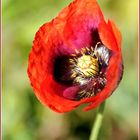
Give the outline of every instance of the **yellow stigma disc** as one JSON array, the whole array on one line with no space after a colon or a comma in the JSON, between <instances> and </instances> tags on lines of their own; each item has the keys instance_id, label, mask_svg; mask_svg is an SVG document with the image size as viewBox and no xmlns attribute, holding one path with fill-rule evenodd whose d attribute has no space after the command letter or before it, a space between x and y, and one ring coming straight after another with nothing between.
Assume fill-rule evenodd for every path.
<instances>
[{"instance_id":1,"label":"yellow stigma disc","mask_svg":"<svg viewBox=\"0 0 140 140\"><path fill-rule=\"evenodd\" d=\"M78 58L77 62L77 66L79 70L80 71L86 76L84 77L88 77L97 75L99 71L99 67L98 60L97 59L92 57L93 56L87 55L83 55L82 57Z\"/></svg>"}]
</instances>

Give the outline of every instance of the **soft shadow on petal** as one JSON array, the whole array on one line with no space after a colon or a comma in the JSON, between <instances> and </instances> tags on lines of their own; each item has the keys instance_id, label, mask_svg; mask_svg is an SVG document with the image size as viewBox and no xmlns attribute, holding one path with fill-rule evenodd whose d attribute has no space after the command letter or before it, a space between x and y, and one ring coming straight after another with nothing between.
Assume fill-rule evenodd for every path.
<instances>
[{"instance_id":1,"label":"soft shadow on petal","mask_svg":"<svg viewBox=\"0 0 140 140\"><path fill-rule=\"evenodd\" d=\"M123 67L122 66L122 59L120 45L121 47L121 34L114 23L110 19L107 24L104 20L103 15L96 1L97 0L76 0L69 5L69 6L62 10L58 16L50 22L43 25L36 34L33 44L33 46L29 56L28 67L28 75L30 79L33 88L38 99L46 106L48 106L53 110L60 113L71 111L83 103L89 103L91 104L84 109L89 110L96 107L108 97L109 97L118 85L122 76ZM64 85L57 82L54 76L54 64L57 57L65 55L69 56L70 54L74 53L75 48L78 49L97 43L97 39L100 39L104 45L112 51L112 55L107 69L106 74L107 83L104 89L100 93L93 97L89 98L82 99L79 101L74 101L66 99L65 97L73 98L73 95L76 93L77 87L69 86Z\"/></svg>"}]
</instances>

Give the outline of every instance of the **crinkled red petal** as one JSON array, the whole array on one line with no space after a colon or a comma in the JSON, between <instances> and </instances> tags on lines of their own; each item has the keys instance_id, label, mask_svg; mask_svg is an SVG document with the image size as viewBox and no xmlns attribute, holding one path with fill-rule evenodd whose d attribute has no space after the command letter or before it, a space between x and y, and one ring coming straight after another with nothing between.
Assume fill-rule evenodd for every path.
<instances>
[{"instance_id":1,"label":"crinkled red petal","mask_svg":"<svg viewBox=\"0 0 140 140\"><path fill-rule=\"evenodd\" d=\"M109 21L107 25L105 22L102 13L98 5L95 0L76 0L67 7L61 11L59 15L49 23L44 24L39 30L36 34L33 44L33 46L29 56L28 73L31 83L36 95L41 102L46 106L48 106L52 109L57 112L66 112L72 110L78 106L83 103L91 103L86 109L87 110L94 108L102 102L109 96L110 96L113 91L117 87L120 76L121 78L122 65L121 48L120 50L121 42L121 34L113 22ZM56 82L53 75L53 66L55 58L59 55L64 54L68 55L74 52L74 49L77 48L79 49L87 45L94 39L91 35L91 30L96 30L94 29L98 29L99 35L101 40L104 44L106 46L114 52L110 60L109 65L106 73L107 77L107 84L103 90L97 96L80 100L81 101L72 101L67 99L62 96L64 92L68 87L62 85Z\"/></svg>"}]
</instances>

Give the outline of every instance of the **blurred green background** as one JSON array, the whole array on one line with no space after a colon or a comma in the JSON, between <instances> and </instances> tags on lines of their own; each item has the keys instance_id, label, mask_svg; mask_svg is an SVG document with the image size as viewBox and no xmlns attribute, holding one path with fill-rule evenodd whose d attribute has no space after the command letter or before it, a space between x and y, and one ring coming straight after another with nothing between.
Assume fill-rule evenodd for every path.
<instances>
[{"instance_id":1,"label":"blurred green background","mask_svg":"<svg viewBox=\"0 0 140 140\"><path fill-rule=\"evenodd\" d=\"M3 120L2 125L3 129L2 134L3 140L88 140L91 128L95 118L96 109L85 113L81 110L85 105L81 106L75 110L64 114L58 114L45 107L39 102L35 96L29 83L29 80L27 76L27 61L29 52L31 49L33 39L36 32L41 25L55 17L61 9L71 2L71 0L7 0L3 0L2 9L2 21L3 35L2 39L3 43L2 54L3 87L2 108L2 118ZM107 101L103 122L99 137L99 140L138 140L138 65L138 0L98 0L100 6L104 14L106 19L110 18L115 21L115 22L121 31L123 36L123 42L122 47L124 63L124 73L123 78L119 87Z\"/></svg>"}]
</instances>

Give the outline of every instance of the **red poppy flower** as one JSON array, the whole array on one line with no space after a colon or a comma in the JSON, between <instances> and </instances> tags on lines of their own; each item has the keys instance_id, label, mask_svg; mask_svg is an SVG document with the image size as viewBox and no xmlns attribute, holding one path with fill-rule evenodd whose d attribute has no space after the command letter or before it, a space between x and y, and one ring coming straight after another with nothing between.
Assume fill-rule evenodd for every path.
<instances>
[{"instance_id":1,"label":"red poppy flower","mask_svg":"<svg viewBox=\"0 0 140 140\"><path fill-rule=\"evenodd\" d=\"M123 66L122 61L121 48L121 34L115 24L110 19L107 24L104 19L103 15L96 1L97 0L76 0L69 5L69 6L62 10L58 16L50 22L43 25L36 34L33 44L33 46L29 56L28 73L32 86L36 95L41 102L46 106L48 106L52 109L57 112L67 112L77 107L81 104L86 103L91 103L84 110L89 110L96 107L104 101L108 97L111 95L118 85L122 77Z\"/></svg>"}]
</instances>

